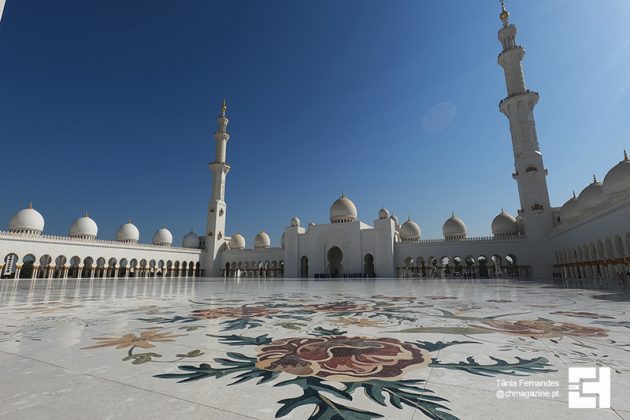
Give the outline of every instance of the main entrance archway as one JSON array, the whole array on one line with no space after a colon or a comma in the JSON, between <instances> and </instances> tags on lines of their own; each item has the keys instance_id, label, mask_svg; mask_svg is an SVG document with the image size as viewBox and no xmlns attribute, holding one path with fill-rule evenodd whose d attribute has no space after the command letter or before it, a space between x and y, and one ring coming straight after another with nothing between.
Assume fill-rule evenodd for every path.
<instances>
[{"instance_id":1,"label":"main entrance archway","mask_svg":"<svg viewBox=\"0 0 630 420\"><path fill-rule=\"evenodd\" d=\"M329 274L333 277L338 277L342 274L343 270L342 262L343 254L340 248L335 246L335 247L330 248L327 254L328 266L328 270Z\"/></svg>"},{"instance_id":2,"label":"main entrance archway","mask_svg":"<svg viewBox=\"0 0 630 420\"><path fill-rule=\"evenodd\" d=\"M373 277L375 276L374 265L374 257L370 254L366 254L364 258L364 275L367 277Z\"/></svg>"},{"instance_id":3,"label":"main entrance archway","mask_svg":"<svg viewBox=\"0 0 630 420\"><path fill-rule=\"evenodd\" d=\"M300 267L300 277L303 278L308 278L309 274L308 273L308 257L304 256L301 258Z\"/></svg>"}]
</instances>

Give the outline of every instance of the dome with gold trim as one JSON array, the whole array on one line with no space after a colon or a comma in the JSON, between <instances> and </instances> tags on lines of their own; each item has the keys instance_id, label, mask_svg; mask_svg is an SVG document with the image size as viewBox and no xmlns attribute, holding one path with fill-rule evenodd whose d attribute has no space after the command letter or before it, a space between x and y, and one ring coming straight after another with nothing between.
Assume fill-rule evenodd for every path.
<instances>
[{"instance_id":1,"label":"dome with gold trim","mask_svg":"<svg viewBox=\"0 0 630 420\"><path fill-rule=\"evenodd\" d=\"M271 243L270 238L268 234L262 230L255 236L254 241L254 245L255 249L264 249L269 248Z\"/></svg>"},{"instance_id":2,"label":"dome with gold trim","mask_svg":"<svg viewBox=\"0 0 630 420\"><path fill-rule=\"evenodd\" d=\"M245 248L246 244L245 238L239 233L235 233L231 238L228 245L230 249L237 250L241 250Z\"/></svg>"},{"instance_id":3,"label":"dome with gold trim","mask_svg":"<svg viewBox=\"0 0 630 420\"><path fill-rule=\"evenodd\" d=\"M330 219L331 223L341 223L352 222L357 219L357 209L354 203L348 198L343 194L331 205L330 212Z\"/></svg>"},{"instance_id":4,"label":"dome with gold trim","mask_svg":"<svg viewBox=\"0 0 630 420\"><path fill-rule=\"evenodd\" d=\"M173 237L170 231L165 227L163 227L155 232L154 236L152 241L153 245L162 246L172 246Z\"/></svg>"},{"instance_id":5,"label":"dome with gold trim","mask_svg":"<svg viewBox=\"0 0 630 420\"><path fill-rule=\"evenodd\" d=\"M400 237L403 242L416 242L420 240L421 236L421 231L419 225L415 222L409 217L407 221L402 224L400 228Z\"/></svg>"},{"instance_id":6,"label":"dome with gold trim","mask_svg":"<svg viewBox=\"0 0 630 420\"><path fill-rule=\"evenodd\" d=\"M70 228L69 232L69 236L73 238L82 239L95 239L97 235L98 231L98 227L95 221L89 217L87 211L84 216L81 217L74 221Z\"/></svg>"},{"instance_id":7,"label":"dome with gold trim","mask_svg":"<svg viewBox=\"0 0 630 420\"><path fill-rule=\"evenodd\" d=\"M465 239L467 235L467 228L463 220L456 216L455 217L454 212L451 217L446 220L443 225L443 235L446 240L458 240Z\"/></svg>"},{"instance_id":8,"label":"dome with gold trim","mask_svg":"<svg viewBox=\"0 0 630 420\"><path fill-rule=\"evenodd\" d=\"M138 229L131 221L129 218L128 222L120 226L116 233L116 239L118 242L129 243L137 243L139 239L140 234Z\"/></svg>"},{"instance_id":9,"label":"dome with gold trim","mask_svg":"<svg viewBox=\"0 0 630 420\"><path fill-rule=\"evenodd\" d=\"M492 234L496 237L504 237L516 235L519 233L519 228L517 220L510 214L506 212L502 209L501 213L496 216L493 220L491 226Z\"/></svg>"},{"instance_id":10,"label":"dome with gold trim","mask_svg":"<svg viewBox=\"0 0 630 420\"><path fill-rule=\"evenodd\" d=\"M604 178L603 183L603 191L605 195L610 195L625 191L630 189L630 160L626 151L624 149L624 159L612 168L609 171Z\"/></svg>"},{"instance_id":11,"label":"dome with gold trim","mask_svg":"<svg viewBox=\"0 0 630 420\"><path fill-rule=\"evenodd\" d=\"M39 235L43 232L44 226L45 224L43 216L36 210L32 207L32 203L30 203L28 208L20 210L12 216L9 222L8 231L16 233L23 233Z\"/></svg>"}]
</instances>

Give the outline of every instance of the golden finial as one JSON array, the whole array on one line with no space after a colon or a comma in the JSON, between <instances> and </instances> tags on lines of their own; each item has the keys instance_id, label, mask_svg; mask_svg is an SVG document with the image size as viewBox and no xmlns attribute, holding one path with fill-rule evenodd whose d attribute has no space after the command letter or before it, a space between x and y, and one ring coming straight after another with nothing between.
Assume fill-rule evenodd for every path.
<instances>
[{"instance_id":1,"label":"golden finial","mask_svg":"<svg viewBox=\"0 0 630 420\"><path fill-rule=\"evenodd\" d=\"M89 217L88 214L87 210L86 212L85 210L84 217Z\"/></svg>"},{"instance_id":2,"label":"golden finial","mask_svg":"<svg viewBox=\"0 0 630 420\"><path fill-rule=\"evenodd\" d=\"M225 116L226 114L227 107L226 103L226 99L224 96L221 108L221 116Z\"/></svg>"},{"instance_id":3,"label":"golden finial","mask_svg":"<svg viewBox=\"0 0 630 420\"><path fill-rule=\"evenodd\" d=\"M628 150L624 149L624 161L628 161L629 160L628 156L627 151Z\"/></svg>"},{"instance_id":4,"label":"golden finial","mask_svg":"<svg viewBox=\"0 0 630 420\"><path fill-rule=\"evenodd\" d=\"M597 182L596 176L593 172L593 181L594 183Z\"/></svg>"},{"instance_id":5,"label":"golden finial","mask_svg":"<svg viewBox=\"0 0 630 420\"><path fill-rule=\"evenodd\" d=\"M504 0L500 0L501 8L502 10L500 14L500 18L501 20L504 24L504 26L507 26L508 24L510 14L506 9Z\"/></svg>"},{"instance_id":6,"label":"golden finial","mask_svg":"<svg viewBox=\"0 0 630 420\"><path fill-rule=\"evenodd\" d=\"M132 223L132 219L130 218L128 218L128 223Z\"/></svg>"},{"instance_id":7,"label":"golden finial","mask_svg":"<svg viewBox=\"0 0 630 420\"><path fill-rule=\"evenodd\" d=\"M573 191L573 196L574 200L576 198L576 194L574 189Z\"/></svg>"},{"instance_id":8,"label":"golden finial","mask_svg":"<svg viewBox=\"0 0 630 420\"><path fill-rule=\"evenodd\" d=\"M28 207L30 209L34 208L33 207L32 201L30 201Z\"/></svg>"}]
</instances>

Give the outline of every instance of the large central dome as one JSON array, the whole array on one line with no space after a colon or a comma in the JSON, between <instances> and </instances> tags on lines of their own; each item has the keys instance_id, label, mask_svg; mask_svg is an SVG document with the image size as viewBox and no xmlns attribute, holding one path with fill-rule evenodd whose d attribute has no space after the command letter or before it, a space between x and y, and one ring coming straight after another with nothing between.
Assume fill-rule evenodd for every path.
<instances>
[{"instance_id":1,"label":"large central dome","mask_svg":"<svg viewBox=\"0 0 630 420\"><path fill-rule=\"evenodd\" d=\"M354 203L348 198L342 194L332 205L330 209L330 219L331 223L341 223L352 222L357 219L357 209Z\"/></svg>"}]
</instances>

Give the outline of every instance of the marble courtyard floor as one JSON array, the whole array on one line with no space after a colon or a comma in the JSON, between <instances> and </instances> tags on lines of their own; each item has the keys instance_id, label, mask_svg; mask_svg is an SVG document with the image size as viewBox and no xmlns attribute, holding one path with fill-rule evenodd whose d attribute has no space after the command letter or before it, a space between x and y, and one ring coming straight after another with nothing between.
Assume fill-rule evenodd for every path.
<instances>
[{"instance_id":1,"label":"marble courtyard floor","mask_svg":"<svg viewBox=\"0 0 630 420\"><path fill-rule=\"evenodd\" d=\"M72 280L0 280L0 417L11 419L157 418L254 419L495 419L630 419L630 295L625 292L561 288L546 284L500 280L386 280L326 281L256 280L227 280ZM568 409L568 367L609 367L611 372L611 409Z\"/></svg>"}]
</instances>

